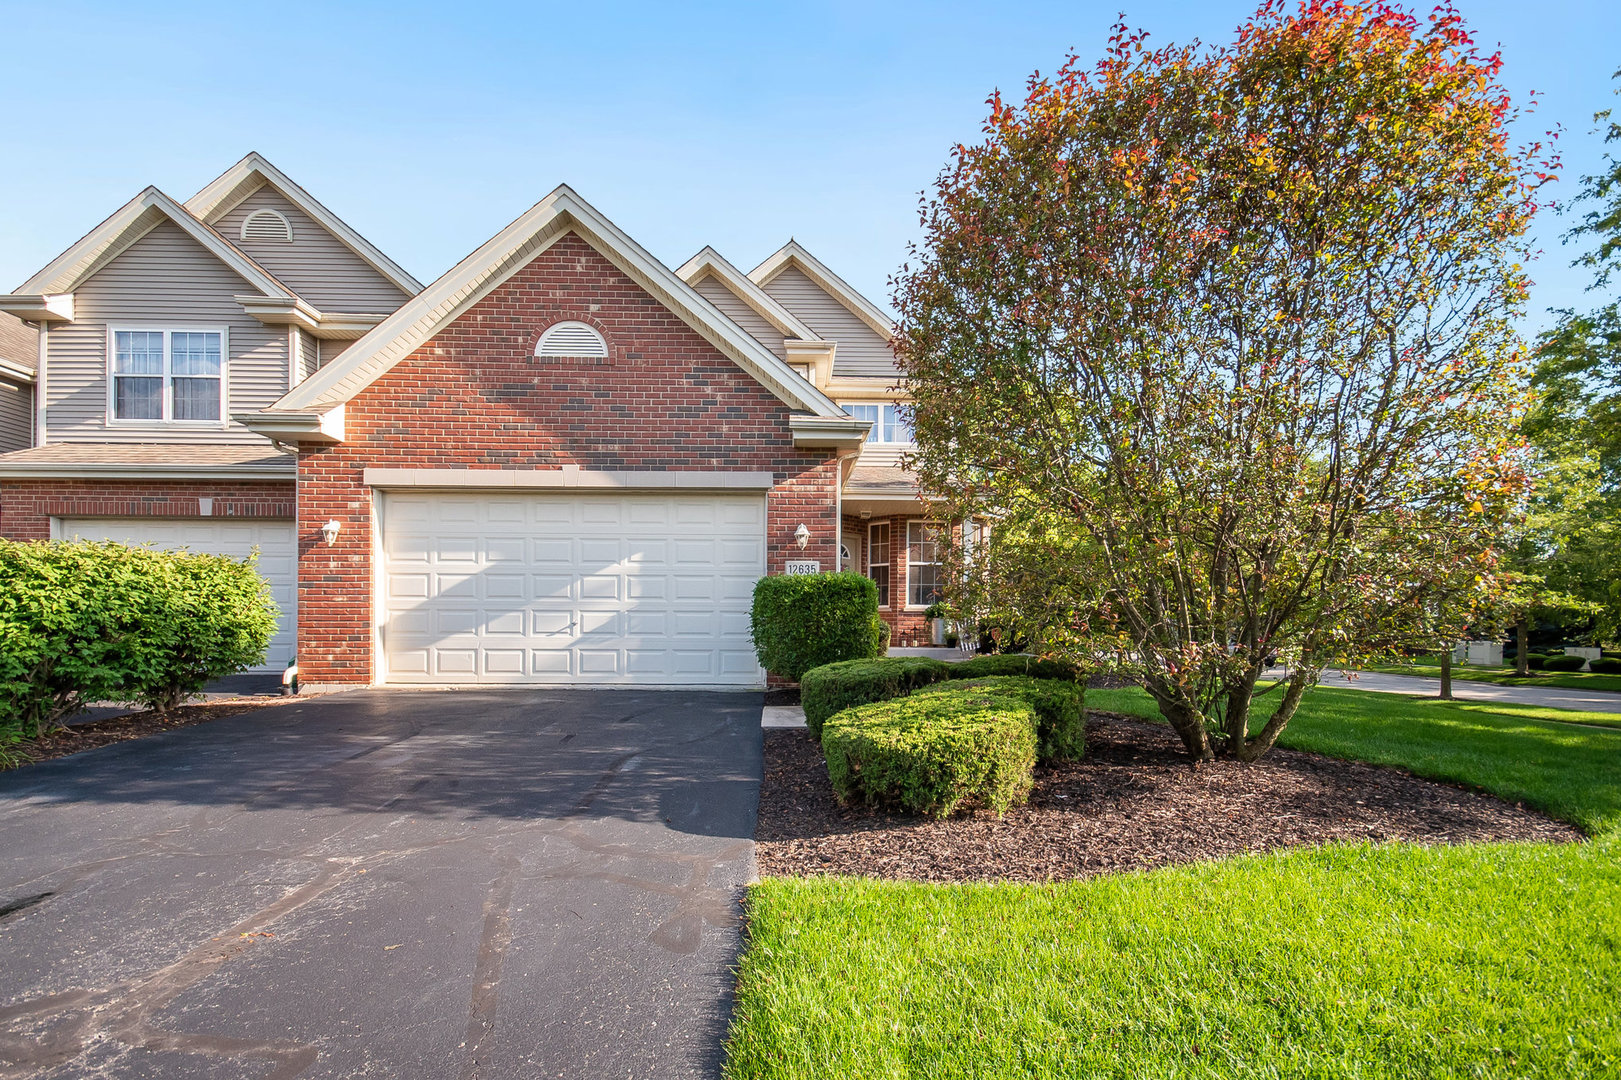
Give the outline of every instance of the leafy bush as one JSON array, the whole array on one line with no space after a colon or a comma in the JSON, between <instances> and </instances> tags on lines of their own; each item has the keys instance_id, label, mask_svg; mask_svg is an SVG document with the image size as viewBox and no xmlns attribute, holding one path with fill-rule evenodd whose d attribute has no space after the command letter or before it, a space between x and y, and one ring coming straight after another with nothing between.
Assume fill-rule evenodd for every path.
<instances>
[{"instance_id":1,"label":"leafy bush","mask_svg":"<svg viewBox=\"0 0 1621 1080\"><path fill-rule=\"evenodd\" d=\"M97 700L137 703L159 708L174 706L209 680L261 662L277 621L267 584L257 573L253 559L241 563L221 556L163 552L111 543L37 543L0 541L0 705L0 725L32 738Z\"/></svg>"},{"instance_id":2,"label":"leafy bush","mask_svg":"<svg viewBox=\"0 0 1621 1080\"><path fill-rule=\"evenodd\" d=\"M1526 657L1527 667L1531 670L1541 670L1548 659L1547 655L1528 652Z\"/></svg>"},{"instance_id":3,"label":"leafy bush","mask_svg":"<svg viewBox=\"0 0 1621 1080\"><path fill-rule=\"evenodd\" d=\"M767 576L755 585L751 615L751 632L760 664L769 672L797 681L809 669L835 662L875 657L884 643L886 628L878 616L877 585L869 578L849 571L829 574Z\"/></svg>"},{"instance_id":4,"label":"leafy bush","mask_svg":"<svg viewBox=\"0 0 1621 1080\"><path fill-rule=\"evenodd\" d=\"M1014 697L970 692L930 693L854 707L829 717L822 734L830 780L841 800L888 806L943 818L960 809L982 806L1000 813L1029 795L1035 758L1037 717L1031 705Z\"/></svg>"},{"instance_id":5,"label":"leafy bush","mask_svg":"<svg viewBox=\"0 0 1621 1080\"><path fill-rule=\"evenodd\" d=\"M1621 674L1621 660L1613 657L1605 657L1589 661L1590 670L1595 673L1614 674Z\"/></svg>"},{"instance_id":6,"label":"leafy bush","mask_svg":"<svg viewBox=\"0 0 1621 1080\"><path fill-rule=\"evenodd\" d=\"M1551 672L1573 672L1580 671L1586 662L1584 657L1570 655L1549 656L1544 662L1542 669Z\"/></svg>"},{"instance_id":7,"label":"leafy bush","mask_svg":"<svg viewBox=\"0 0 1621 1080\"><path fill-rule=\"evenodd\" d=\"M995 654L980 656L951 665L950 679L974 679L1005 676L1028 676L1039 679L1054 679L1075 682L1083 681L1083 673L1074 667L1061 661L1042 659L1022 653L1012 654Z\"/></svg>"},{"instance_id":8,"label":"leafy bush","mask_svg":"<svg viewBox=\"0 0 1621 1080\"><path fill-rule=\"evenodd\" d=\"M808 727L814 737L820 739L824 723L831 716L850 707L902 697L919 688L948 678L948 664L925 657L898 657L894 658L845 661L813 668L801 675L801 700Z\"/></svg>"},{"instance_id":9,"label":"leafy bush","mask_svg":"<svg viewBox=\"0 0 1621 1080\"><path fill-rule=\"evenodd\" d=\"M919 694L969 694L986 698L1008 697L1023 701L1034 709L1037 719L1037 759L1043 762L1070 761L1080 760L1084 753L1085 688L1071 681L1033 678L1026 676L994 676L963 681L955 681L919 690Z\"/></svg>"}]
</instances>

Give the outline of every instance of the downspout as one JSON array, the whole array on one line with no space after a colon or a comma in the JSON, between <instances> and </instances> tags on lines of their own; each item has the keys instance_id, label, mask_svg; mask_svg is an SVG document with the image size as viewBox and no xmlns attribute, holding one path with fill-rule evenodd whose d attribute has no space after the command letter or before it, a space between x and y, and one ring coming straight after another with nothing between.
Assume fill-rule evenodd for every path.
<instances>
[{"instance_id":1,"label":"downspout","mask_svg":"<svg viewBox=\"0 0 1621 1080\"><path fill-rule=\"evenodd\" d=\"M47 440L46 405L48 343L49 339L49 324L45 322L39 323L36 375L34 389L35 396L33 421L32 444L37 447L43 447Z\"/></svg>"}]
</instances>

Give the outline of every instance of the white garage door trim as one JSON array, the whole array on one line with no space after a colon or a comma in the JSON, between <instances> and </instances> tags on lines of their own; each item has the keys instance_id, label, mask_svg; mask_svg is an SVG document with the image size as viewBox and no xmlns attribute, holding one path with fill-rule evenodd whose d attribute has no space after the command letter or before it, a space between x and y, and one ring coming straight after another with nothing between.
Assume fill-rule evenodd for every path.
<instances>
[{"instance_id":1,"label":"white garage door trim","mask_svg":"<svg viewBox=\"0 0 1621 1080\"><path fill-rule=\"evenodd\" d=\"M297 615L297 555L296 526L292 519L217 517L63 517L52 518L52 537L58 539L112 540L136 546L148 543L163 549L187 548L196 552L244 558L257 547L259 551L258 571L270 582L272 594L280 611L277 630L270 643L265 664L248 670L259 672L281 672L295 654Z\"/></svg>"},{"instance_id":2,"label":"white garage door trim","mask_svg":"<svg viewBox=\"0 0 1621 1080\"><path fill-rule=\"evenodd\" d=\"M495 478L502 472L490 470L484 484L447 489L425 484L419 489L395 476L374 501L378 518L377 667L382 682L441 685L595 685L759 688L764 682L747 629L753 585L766 571L766 497L757 480L725 492L666 483L661 490L626 490L627 484L596 480L607 474L577 473L591 479L546 490Z\"/></svg>"}]
</instances>

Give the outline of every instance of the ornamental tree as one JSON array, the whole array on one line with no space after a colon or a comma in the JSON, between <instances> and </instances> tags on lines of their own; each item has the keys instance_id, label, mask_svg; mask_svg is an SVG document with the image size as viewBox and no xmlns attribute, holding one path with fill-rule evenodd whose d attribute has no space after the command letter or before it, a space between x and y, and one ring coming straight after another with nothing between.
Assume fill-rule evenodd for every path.
<instances>
[{"instance_id":1,"label":"ornamental tree","mask_svg":"<svg viewBox=\"0 0 1621 1080\"><path fill-rule=\"evenodd\" d=\"M915 401L916 470L953 516L991 519L990 540L962 565L963 609L988 613L1014 636L1071 661L1122 668L1139 676L1196 761L1224 755L1252 761L1272 745L1321 671L1453 637L1498 575L1497 543L1527 488L1517 427L1526 399L1521 343L1511 324L1526 299L1522 236L1551 168L1540 145L1511 149L1506 129L1517 113L1497 80L1500 58L1479 53L1459 15L1444 7L1423 22L1383 2L1307 2L1295 8L1268 2L1225 47L1148 48L1145 35L1118 26L1103 61L1087 68L1073 55L1053 77L1033 76L1022 104L992 96L983 143L960 147L921 206L924 238L895 282L900 354ZM1280 695L1265 724L1250 724L1261 693ZM1286 677L1259 687L1273 659L1288 665Z\"/></svg>"}]
</instances>

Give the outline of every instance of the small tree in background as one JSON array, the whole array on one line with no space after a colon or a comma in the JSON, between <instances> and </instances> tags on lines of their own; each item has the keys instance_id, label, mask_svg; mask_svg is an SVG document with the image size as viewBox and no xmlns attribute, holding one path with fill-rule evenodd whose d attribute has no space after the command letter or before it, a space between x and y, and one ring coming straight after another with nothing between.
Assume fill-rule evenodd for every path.
<instances>
[{"instance_id":1,"label":"small tree in background","mask_svg":"<svg viewBox=\"0 0 1621 1080\"><path fill-rule=\"evenodd\" d=\"M1464 612L1499 572L1496 544L1527 489L1517 428L1526 398L1520 343L1511 325L1526 296L1522 238L1547 169L1538 146L1511 151L1505 128L1515 115L1492 56L1480 56L1457 13L1439 8L1425 24L1384 2L1312 3L1265 5L1225 49L1147 48L1143 35L1118 27L1106 58L1088 71L1073 57L1051 78L1034 78L1022 106L993 97L983 144L960 148L923 207L924 241L896 283L900 353L915 399L916 469L953 515L993 518L989 550L970 567L979 589L1046 650L1085 665L1110 664L1138 674L1196 761L1223 754L1250 761L1269 749L1324 666L1437 645L1462 627L1436 625L1435 612ZM1291 667L1272 717L1252 733L1250 707L1272 658Z\"/></svg>"}]
</instances>

